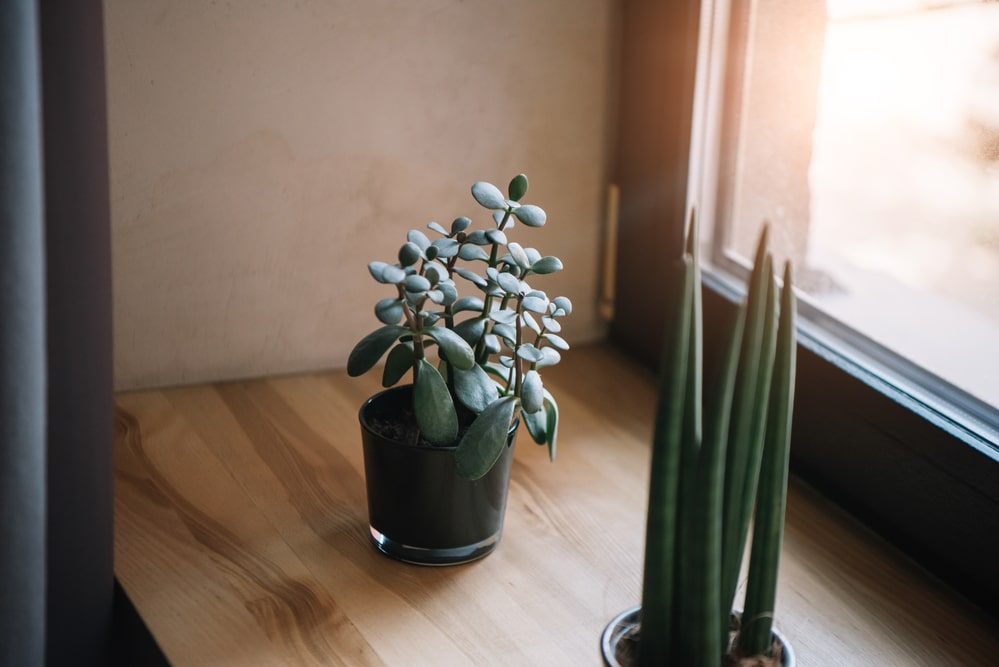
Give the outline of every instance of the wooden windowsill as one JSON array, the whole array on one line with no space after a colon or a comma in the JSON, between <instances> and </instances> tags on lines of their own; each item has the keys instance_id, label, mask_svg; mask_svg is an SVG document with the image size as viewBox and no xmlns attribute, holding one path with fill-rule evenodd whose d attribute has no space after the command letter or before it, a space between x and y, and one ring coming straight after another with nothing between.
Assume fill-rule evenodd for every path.
<instances>
[{"instance_id":1,"label":"wooden windowsill","mask_svg":"<svg viewBox=\"0 0 999 667\"><path fill-rule=\"evenodd\" d=\"M379 387L376 373L356 380L335 372L121 394L116 397L115 573L173 665L599 665L598 636L610 618L639 600L654 378L607 346L593 346L568 352L562 365L545 371L546 384L558 399L562 415L557 462L549 464L546 451L523 437L517 446L503 539L496 552L475 563L443 569L400 564L378 554L369 543L357 409ZM999 625L799 483L791 483L777 612L778 626L790 640L801 666L991 665L999 658Z\"/></svg>"}]
</instances>

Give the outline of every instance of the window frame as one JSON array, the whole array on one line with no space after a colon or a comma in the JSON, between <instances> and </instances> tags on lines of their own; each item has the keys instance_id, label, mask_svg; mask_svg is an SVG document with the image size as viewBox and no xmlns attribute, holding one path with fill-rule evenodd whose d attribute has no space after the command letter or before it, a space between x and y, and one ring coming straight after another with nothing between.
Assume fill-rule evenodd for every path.
<instances>
[{"instance_id":1,"label":"window frame","mask_svg":"<svg viewBox=\"0 0 999 667\"><path fill-rule=\"evenodd\" d=\"M799 325L798 371L791 456L792 471L940 578L989 611L999 612L999 583L994 564L999 563L999 452L989 435L976 432L943 411L903 377L863 357L810 321ZM649 290L649 267L662 266L682 252L682 237L689 210L696 208L702 218L712 219L726 206L724 144L732 139L738 112L718 99L738 99L738 62L745 44L745 8L750 4L713 0L660 3L653 0L631 0L623 5L620 102L615 177L620 190L615 317L610 326L610 339L650 367L657 368L665 323L649 314L666 312L665 290ZM739 282L718 271L704 271L705 361L709 364L719 356L722 335L743 289Z\"/></svg>"}]
</instances>

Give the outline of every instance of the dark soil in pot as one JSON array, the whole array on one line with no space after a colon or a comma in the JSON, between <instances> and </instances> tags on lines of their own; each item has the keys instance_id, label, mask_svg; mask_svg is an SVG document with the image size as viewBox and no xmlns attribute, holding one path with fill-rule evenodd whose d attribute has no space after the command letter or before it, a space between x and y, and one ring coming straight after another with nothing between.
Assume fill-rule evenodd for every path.
<instances>
[{"instance_id":1,"label":"dark soil in pot","mask_svg":"<svg viewBox=\"0 0 999 667\"><path fill-rule=\"evenodd\" d=\"M516 425L511 428L507 446L494 467L481 480L467 480L458 474L454 461L455 446L432 446L421 438L412 413L412 387L407 385L387 390L369 398L360 412L371 537L376 547L385 554L400 560L426 565L446 565L466 562L484 556L497 546L502 532ZM463 423L470 423L472 415L464 415Z\"/></svg>"}]
</instances>

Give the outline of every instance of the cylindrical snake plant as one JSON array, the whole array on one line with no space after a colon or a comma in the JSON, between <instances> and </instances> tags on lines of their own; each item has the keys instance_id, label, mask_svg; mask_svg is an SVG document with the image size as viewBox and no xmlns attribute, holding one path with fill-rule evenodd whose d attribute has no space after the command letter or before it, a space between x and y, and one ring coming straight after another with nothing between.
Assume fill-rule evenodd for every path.
<instances>
[{"instance_id":1,"label":"cylindrical snake plant","mask_svg":"<svg viewBox=\"0 0 999 667\"><path fill-rule=\"evenodd\" d=\"M772 621L784 517L795 368L795 302L790 264L786 265L779 297L765 227L761 233L747 295L730 327L726 352L711 378L703 377L702 324L697 228L693 219L688 232L685 256L677 263L672 280L672 316L668 323L654 430L639 643L639 665L720 666L726 652L746 656L770 653ZM751 519L754 527L744 611L738 635L730 645L730 617Z\"/></svg>"}]
</instances>

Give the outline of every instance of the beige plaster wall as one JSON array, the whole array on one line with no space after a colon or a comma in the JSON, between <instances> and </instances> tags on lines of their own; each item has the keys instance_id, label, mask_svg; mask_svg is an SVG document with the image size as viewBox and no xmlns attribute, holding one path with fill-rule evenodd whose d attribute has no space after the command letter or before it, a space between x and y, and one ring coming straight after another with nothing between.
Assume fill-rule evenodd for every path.
<instances>
[{"instance_id":1,"label":"beige plaster wall","mask_svg":"<svg viewBox=\"0 0 999 667\"><path fill-rule=\"evenodd\" d=\"M366 263L374 258L391 261L407 230L463 214L487 220L467 191L474 180L489 180L502 186L521 170L532 179L528 200L548 209L549 225L521 236L524 243L561 257L568 268L545 283L550 293L570 296L577 308L566 325L566 337L577 343L603 337L596 306L600 237L609 152L616 18L613 0L421 0L329 0L209 2L202 0L108 0L105 7L107 55L114 277L115 382L118 390L343 366L354 342L378 324L371 310L376 299L391 295L367 276Z\"/></svg>"}]
</instances>

